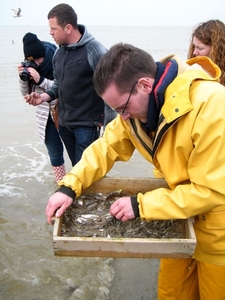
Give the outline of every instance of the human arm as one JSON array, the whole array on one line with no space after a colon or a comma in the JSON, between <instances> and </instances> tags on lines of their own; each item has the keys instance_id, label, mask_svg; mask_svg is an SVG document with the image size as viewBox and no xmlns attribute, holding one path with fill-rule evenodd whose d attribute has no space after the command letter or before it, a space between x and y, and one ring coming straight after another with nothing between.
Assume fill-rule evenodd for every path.
<instances>
[{"instance_id":1,"label":"human arm","mask_svg":"<svg viewBox=\"0 0 225 300\"><path fill-rule=\"evenodd\" d=\"M135 218L139 216L139 212L138 205L136 197L122 197L118 199L111 205L110 210L110 214L116 218L124 222L131 219Z\"/></svg>"},{"instance_id":2,"label":"human arm","mask_svg":"<svg viewBox=\"0 0 225 300\"><path fill-rule=\"evenodd\" d=\"M91 68L94 73L94 71L95 69L97 64L100 59L107 51L107 49L99 42L95 40L92 41L86 44L87 52L87 56L89 65Z\"/></svg>"},{"instance_id":3,"label":"human arm","mask_svg":"<svg viewBox=\"0 0 225 300\"><path fill-rule=\"evenodd\" d=\"M35 106L36 106L44 102L46 102L52 99L50 97L47 93L44 93L40 94L35 92L30 93L32 94L28 94L24 96L25 101L29 104Z\"/></svg>"},{"instance_id":4,"label":"human arm","mask_svg":"<svg viewBox=\"0 0 225 300\"><path fill-rule=\"evenodd\" d=\"M180 118L166 133L156 152L153 163L162 170L165 179L171 189L165 189L163 188L148 192L144 194L139 193L137 199L139 206L140 217L147 220L183 219L201 214L225 204L225 175L224 171L225 165L225 154L224 150L225 140L225 124L224 120L225 110L225 104L223 100L225 97L225 92L224 88L216 83L203 82L197 81L191 85L191 93L193 108L191 111Z\"/></svg>"},{"instance_id":5,"label":"human arm","mask_svg":"<svg viewBox=\"0 0 225 300\"><path fill-rule=\"evenodd\" d=\"M35 106L41 104L42 102L51 100L50 96L46 94L47 95L40 96L40 92L38 93L34 92L30 93L30 87L29 85L32 80L33 84L33 87L38 86L42 88L44 90L51 87L53 85L54 81L46 78L41 77L39 73L33 68L29 67L27 69L30 75L30 79L31 80L25 81L20 78L19 79L20 89L21 93L26 101L26 102ZM18 67L18 73L20 74L24 69L23 65L21 63ZM40 80L42 80L41 84Z\"/></svg>"},{"instance_id":6,"label":"human arm","mask_svg":"<svg viewBox=\"0 0 225 300\"><path fill-rule=\"evenodd\" d=\"M46 79L48 78L43 78L43 79L42 81L38 83L38 86L44 90L50 89L53 85L54 84L54 80Z\"/></svg>"},{"instance_id":7,"label":"human arm","mask_svg":"<svg viewBox=\"0 0 225 300\"><path fill-rule=\"evenodd\" d=\"M23 96L27 95L29 92L29 81L24 81L18 76L19 79L20 91L22 95ZM21 64L17 67L18 73L19 76L24 69L23 65Z\"/></svg>"},{"instance_id":8,"label":"human arm","mask_svg":"<svg viewBox=\"0 0 225 300\"><path fill-rule=\"evenodd\" d=\"M48 89L54 84L54 80L53 80L46 78L45 77L40 75L38 71L33 68L30 67L26 69L28 70L30 74L30 78L33 79L36 85L37 86L43 89L44 91Z\"/></svg>"},{"instance_id":9,"label":"human arm","mask_svg":"<svg viewBox=\"0 0 225 300\"><path fill-rule=\"evenodd\" d=\"M74 193L70 194L70 198L79 197L86 188L96 181L104 177L106 173L110 170L116 161L126 161L133 155L134 147L129 138L123 125L120 120L120 115L117 119L111 122L104 133L103 137L98 139L85 149L81 159L65 177L58 184L62 187L58 190L68 195L68 190ZM46 211L48 222L54 215L56 210L60 209L60 215L64 212L68 205L62 206L65 200L67 204L67 197L62 197L63 202L57 201L59 200L54 194L51 200L51 204Z\"/></svg>"},{"instance_id":10,"label":"human arm","mask_svg":"<svg viewBox=\"0 0 225 300\"><path fill-rule=\"evenodd\" d=\"M19 75L26 69L29 73L29 74L27 73L29 77L29 79L32 79L36 84L37 86L40 81L41 78L41 81L43 81L43 77L42 76L42 80L40 74L35 69L31 67L28 67L24 68L24 67L21 63L18 67L18 71ZM27 80L22 80L20 79L21 82L24 83L28 84L29 80L25 81ZM27 78L28 80L28 77Z\"/></svg>"},{"instance_id":11,"label":"human arm","mask_svg":"<svg viewBox=\"0 0 225 300\"><path fill-rule=\"evenodd\" d=\"M47 205L46 210L47 220L49 224L52 224L51 220L54 215L57 217L60 217L67 208L72 204L74 199L66 194L63 193L59 191L57 192L51 196Z\"/></svg>"}]
</instances>

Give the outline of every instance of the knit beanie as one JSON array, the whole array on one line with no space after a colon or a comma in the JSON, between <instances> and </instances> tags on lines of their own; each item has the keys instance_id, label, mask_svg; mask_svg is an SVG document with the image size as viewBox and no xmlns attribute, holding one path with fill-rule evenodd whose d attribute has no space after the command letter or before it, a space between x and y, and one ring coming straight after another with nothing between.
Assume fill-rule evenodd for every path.
<instances>
[{"instance_id":1,"label":"knit beanie","mask_svg":"<svg viewBox=\"0 0 225 300\"><path fill-rule=\"evenodd\" d=\"M43 44L37 37L35 34L28 32L23 38L23 49L25 58L31 60L40 58L45 56L45 48Z\"/></svg>"}]
</instances>

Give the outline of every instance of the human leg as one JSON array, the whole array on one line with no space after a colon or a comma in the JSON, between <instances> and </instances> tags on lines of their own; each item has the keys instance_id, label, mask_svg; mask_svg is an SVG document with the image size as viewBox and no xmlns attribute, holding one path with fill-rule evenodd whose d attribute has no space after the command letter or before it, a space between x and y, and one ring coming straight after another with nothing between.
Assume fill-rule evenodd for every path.
<instances>
[{"instance_id":1,"label":"human leg","mask_svg":"<svg viewBox=\"0 0 225 300\"><path fill-rule=\"evenodd\" d=\"M199 287L200 295L200 299L203 300L225 300L225 266L220 266L206 263L198 262L200 261L197 262L198 268Z\"/></svg>"},{"instance_id":2,"label":"human leg","mask_svg":"<svg viewBox=\"0 0 225 300\"><path fill-rule=\"evenodd\" d=\"M78 127L72 130L75 138L75 157L76 163L79 161L82 155L84 150L93 142L99 137L99 135L97 127Z\"/></svg>"},{"instance_id":3,"label":"human leg","mask_svg":"<svg viewBox=\"0 0 225 300\"><path fill-rule=\"evenodd\" d=\"M59 125L59 133L62 139L66 149L71 162L72 166L74 166L76 162L75 157L75 138L73 132L67 129L66 127L62 126Z\"/></svg>"},{"instance_id":4,"label":"human leg","mask_svg":"<svg viewBox=\"0 0 225 300\"><path fill-rule=\"evenodd\" d=\"M45 144L48 151L49 156L57 182L62 179L65 175L65 169L63 153L63 145L60 137L58 132L55 127L55 125L50 115L49 115L46 128L45 140Z\"/></svg>"},{"instance_id":5,"label":"human leg","mask_svg":"<svg viewBox=\"0 0 225 300\"><path fill-rule=\"evenodd\" d=\"M166 258L162 258L160 264L158 280L158 300L199 300L198 280L197 267L197 263L194 259Z\"/></svg>"}]
</instances>

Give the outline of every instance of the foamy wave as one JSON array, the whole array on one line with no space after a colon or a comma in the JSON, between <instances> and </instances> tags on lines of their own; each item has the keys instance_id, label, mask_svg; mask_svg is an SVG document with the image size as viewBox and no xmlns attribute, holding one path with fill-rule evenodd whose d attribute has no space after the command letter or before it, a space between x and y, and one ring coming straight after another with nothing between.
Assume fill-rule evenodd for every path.
<instances>
[{"instance_id":1,"label":"foamy wave","mask_svg":"<svg viewBox=\"0 0 225 300\"><path fill-rule=\"evenodd\" d=\"M1 148L1 153L0 160L2 172L1 177L1 185L0 196L4 196L11 197L16 196L20 197L20 196L23 191L31 181L35 181L42 184L48 179L52 178L53 176L49 159L47 152L42 143L34 142L29 142L23 145L16 143L12 146L5 148ZM21 179L23 181L23 185L21 185ZM18 179L20 182L18 185Z\"/></svg>"}]
</instances>

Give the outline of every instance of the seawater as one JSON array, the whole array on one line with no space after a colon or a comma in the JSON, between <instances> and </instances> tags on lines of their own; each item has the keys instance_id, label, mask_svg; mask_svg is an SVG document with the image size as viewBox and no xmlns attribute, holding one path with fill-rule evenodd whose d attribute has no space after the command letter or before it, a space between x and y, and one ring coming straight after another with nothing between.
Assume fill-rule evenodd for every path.
<instances>
[{"instance_id":1,"label":"seawater","mask_svg":"<svg viewBox=\"0 0 225 300\"><path fill-rule=\"evenodd\" d=\"M28 105L24 102L19 90L17 65L24 60L22 38L26 32L33 32L42 40L53 42L47 26L0 26L0 38L1 42L0 53L0 108L1 112L0 125L0 167L0 254L0 299L30 300L35 299L60 300L75 299L90 300L127 299L131 300L142 299L157 300L157 285L158 259L133 259L54 257L52 241L52 227L46 223L45 210L49 197L57 189L45 146L38 139L35 117L35 108ZM185 61L192 27L118 27L87 26L89 32L108 48L119 42L130 43L147 51L157 60L169 54L176 53ZM141 177L152 176L152 168L136 152L128 163L116 163L108 175L115 176ZM72 168L65 152L67 172Z\"/></svg>"}]
</instances>

